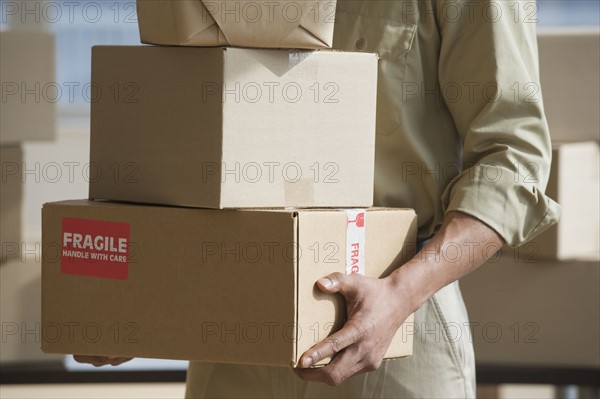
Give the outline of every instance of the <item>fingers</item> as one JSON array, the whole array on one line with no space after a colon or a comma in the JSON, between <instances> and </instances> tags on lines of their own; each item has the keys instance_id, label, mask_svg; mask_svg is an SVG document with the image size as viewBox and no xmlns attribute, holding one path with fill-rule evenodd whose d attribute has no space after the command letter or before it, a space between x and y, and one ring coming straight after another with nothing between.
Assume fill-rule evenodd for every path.
<instances>
[{"instance_id":1,"label":"fingers","mask_svg":"<svg viewBox=\"0 0 600 399\"><path fill-rule=\"evenodd\" d=\"M344 326L344 327L324 340L320 342L304 353L301 358L299 363L301 367L305 368L309 367L328 357L331 357L351 345L357 342L366 336L368 330L366 325L361 322L354 320L349 320Z\"/></svg>"},{"instance_id":2,"label":"fingers","mask_svg":"<svg viewBox=\"0 0 600 399\"><path fill-rule=\"evenodd\" d=\"M324 340L320 342L304 353L299 362L300 366L305 368L310 367L324 359L334 355L365 337L367 332L367 327L364 322L353 319L349 319L341 329ZM341 293L346 299L348 305L355 302L361 281L364 283L362 276L345 274L337 272L329 275L318 280L317 284L322 291L329 293Z\"/></svg>"},{"instance_id":3,"label":"fingers","mask_svg":"<svg viewBox=\"0 0 600 399\"><path fill-rule=\"evenodd\" d=\"M380 298L387 298L382 291L385 287L380 284L381 280L371 279L358 275L348 275L340 273L333 273L318 280L317 284L320 289L327 293L341 293L346 299L347 312L348 320L341 329L305 352L299 360L299 367L294 370L300 378L311 381L324 382L330 385L338 385L355 374L376 370L381 364L383 356L389 344L389 339L386 346L387 335L382 338L380 334L392 331L388 324L393 322L392 318L386 317L386 313L381 313L387 302ZM333 358L327 367L308 369L327 358ZM379 328L375 328L375 323L379 323Z\"/></svg>"},{"instance_id":4,"label":"fingers","mask_svg":"<svg viewBox=\"0 0 600 399\"><path fill-rule=\"evenodd\" d=\"M360 363L360 359L357 353L353 350L347 350L337 355L326 367L307 369L295 368L294 371L301 379L308 381L321 382L333 386L339 385L344 381L361 371Z\"/></svg>"},{"instance_id":5,"label":"fingers","mask_svg":"<svg viewBox=\"0 0 600 399\"><path fill-rule=\"evenodd\" d=\"M99 367L107 364L108 360L108 357L100 356L75 355L73 357L75 361L79 363L86 364L90 364Z\"/></svg>"},{"instance_id":6,"label":"fingers","mask_svg":"<svg viewBox=\"0 0 600 399\"><path fill-rule=\"evenodd\" d=\"M76 362L86 364L90 364L96 367L99 367L107 365L117 366L128 361L133 358L121 357L98 356L78 355L74 355L73 357Z\"/></svg>"},{"instance_id":7,"label":"fingers","mask_svg":"<svg viewBox=\"0 0 600 399\"><path fill-rule=\"evenodd\" d=\"M330 363L324 367L307 369L295 368L294 371L301 379L308 381L322 382L334 386L339 385L349 378L361 373L375 371L381 366L383 359L382 355L378 355L372 352L366 353L360 349L356 344L349 347L334 357Z\"/></svg>"},{"instance_id":8,"label":"fingers","mask_svg":"<svg viewBox=\"0 0 600 399\"><path fill-rule=\"evenodd\" d=\"M357 275L349 275L337 272L329 275L318 280L317 284L321 291L328 293L335 293L339 292L345 296L356 292L357 284Z\"/></svg>"},{"instance_id":9,"label":"fingers","mask_svg":"<svg viewBox=\"0 0 600 399\"><path fill-rule=\"evenodd\" d=\"M133 359L132 358L122 357L118 357L114 358L109 358L109 364L113 366L117 366L124 363L129 361Z\"/></svg>"}]
</instances>

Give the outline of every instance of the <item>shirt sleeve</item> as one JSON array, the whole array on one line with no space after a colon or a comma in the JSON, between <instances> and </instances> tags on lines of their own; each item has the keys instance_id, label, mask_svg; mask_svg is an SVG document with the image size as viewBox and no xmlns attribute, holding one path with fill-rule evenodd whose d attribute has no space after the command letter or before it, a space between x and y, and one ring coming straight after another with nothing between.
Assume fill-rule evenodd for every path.
<instances>
[{"instance_id":1,"label":"shirt sleeve","mask_svg":"<svg viewBox=\"0 0 600 399\"><path fill-rule=\"evenodd\" d=\"M461 211L479 219L495 230L509 246L517 246L529 240L559 220L560 206L544 194L548 180L552 153L548 126L544 113L540 85L535 21L528 22L531 12L527 12L529 2L507 1L473 1L450 0L437 2L438 21L441 41L438 77L443 99L454 120L463 145L463 168L461 173L453 179L442 194L443 212Z\"/></svg>"}]
</instances>

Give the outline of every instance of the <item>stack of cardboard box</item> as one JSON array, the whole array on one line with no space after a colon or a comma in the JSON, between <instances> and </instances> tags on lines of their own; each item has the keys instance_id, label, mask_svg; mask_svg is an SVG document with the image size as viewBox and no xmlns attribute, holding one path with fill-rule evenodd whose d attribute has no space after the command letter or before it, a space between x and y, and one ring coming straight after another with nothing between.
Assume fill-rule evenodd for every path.
<instances>
[{"instance_id":1,"label":"stack of cardboard box","mask_svg":"<svg viewBox=\"0 0 600 399\"><path fill-rule=\"evenodd\" d=\"M0 78L2 89L2 100L0 110L0 154L1 166L0 199L0 235L1 239L0 262L6 262L9 258L20 256L22 237L22 214L24 166L22 146L24 142L53 139L55 135L56 116L55 105L55 42L53 34L42 31L17 30L0 31Z\"/></svg>"},{"instance_id":2,"label":"stack of cardboard box","mask_svg":"<svg viewBox=\"0 0 600 399\"><path fill-rule=\"evenodd\" d=\"M562 205L561 220L533 242L539 259L563 261L578 260L600 260L600 161L600 112L600 77L597 72L600 67L600 35L594 30L573 32L553 31L541 33L538 37L539 44L541 83L544 97L544 104L553 143L553 162L547 194Z\"/></svg>"},{"instance_id":3,"label":"stack of cardboard box","mask_svg":"<svg viewBox=\"0 0 600 399\"><path fill-rule=\"evenodd\" d=\"M600 105L600 36L597 30L583 30L571 31L542 31L538 36L541 82L545 110L553 143L553 159L547 193L563 207L559 223L521 247L504 251L504 256L494 258L480 270L462 279L461 285L473 327L474 344L479 363L491 365L598 369L600 365L600 321L600 247L599 227L600 179L599 175ZM537 165L529 165L530 174L527 178L536 178Z\"/></svg>"},{"instance_id":4,"label":"stack of cardboard box","mask_svg":"<svg viewBox=\"0 0 600 399\"><path fill-rule=\"evenodd\" d=\"M92 54L92 77L97 95L92 103L90 199L46 204L43 210L44 263L43 273L43 349L47 352L198 360L286 366L297 363L301 354L343 324L345 315L342 297L320 294L314 282L331 272L360 273L376 278L388 274L415 253L416 217L413 210L372 208L373 192L377 57L373 54L312 50L331 46L334 20L328 21L330 1L275 2L213 2L210 6L200 1L163 2L151 0L137 2L142 41L158 44L226 45L254 47L168 47L164 46L94 47ZM410 318L397 334L385 357L408 356L412 350ZM247 23L225 24L218 14L226 8L228 18L245 20L260 7L270 7L272 18ZM294 6L300 18L277 17Z\"/></svg>"}]
</instances>

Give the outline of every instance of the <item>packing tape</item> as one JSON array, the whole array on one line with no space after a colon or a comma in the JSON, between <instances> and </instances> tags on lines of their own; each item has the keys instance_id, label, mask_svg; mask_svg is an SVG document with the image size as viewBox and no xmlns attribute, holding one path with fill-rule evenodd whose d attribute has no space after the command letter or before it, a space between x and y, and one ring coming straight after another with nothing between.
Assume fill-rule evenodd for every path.
<instances>
[{"instance_id":1,"label":"packing tape","mask_svg":"<svg viewBox=\"0 0 600 399\"><path fill-rule=\"evenodd\" d=\"M346 274L358 274L365 275L365 242L366 220L366 209L352 209L350 210L346 210L347 219L346 238Z\"/></svg>"},{"instance_id":2,"label":"packing tape","mask_svg":"<svg viewBox=\"0 0 600 399\"><path fill-rule=\"evenodd\" d=\"M288 56L288 63L289 69L291 69L309 57L312 53L312 52L304 50L290 50Z\"/></svg>"}]
</instances>

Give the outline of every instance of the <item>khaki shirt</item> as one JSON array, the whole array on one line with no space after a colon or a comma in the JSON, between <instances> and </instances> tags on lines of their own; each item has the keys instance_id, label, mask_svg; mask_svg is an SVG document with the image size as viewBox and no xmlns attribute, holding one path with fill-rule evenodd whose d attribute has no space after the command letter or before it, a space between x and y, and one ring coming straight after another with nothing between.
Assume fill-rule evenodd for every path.
<instances>
[{"instance_id":1,"label":"khaki shirt","mask_svg":"<svg viewBox=\"0 0 600 399\"><path fill-rule=\"evenodd\" d=\"M348 51L376 52L380 57L379 68L375 192L375 205L415 208L419 221L419 238L429 237L439 228L447 211L459 210L476 217L498 232L508 245L516 246L530 239L558 220L561 207L544 195L550 169L551 142L544 112L539 80L534 2L508 0L486 1L440 0L374 1L338 0L334 47Z\"/></svg>"}]
</instances>

